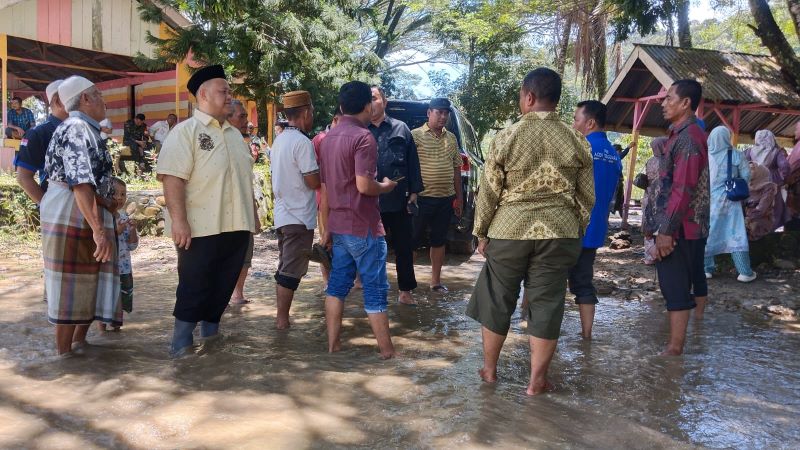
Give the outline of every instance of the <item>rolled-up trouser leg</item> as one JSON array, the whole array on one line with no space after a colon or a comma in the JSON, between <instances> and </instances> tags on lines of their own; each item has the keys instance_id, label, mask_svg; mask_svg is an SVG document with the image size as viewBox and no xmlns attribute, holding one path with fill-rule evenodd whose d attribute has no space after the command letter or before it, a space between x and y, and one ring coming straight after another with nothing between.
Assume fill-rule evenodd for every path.
<instances>
[{"instance_id":1,"label":"rolled-up trouser leg","mask_svg":"<svg viewBox=\"0 0 800 450\"><path fill-rule=\"evenodd\" d=\"M178 354L181 350L192 346L193 342L193 332L197 324L196 322L186 322L176 318L175 320L173 336L171 347L171 353L174 355Z\"/></svg>"},{"instance_id":2,"label":"rolled-up trouser leg","mask_svg":"<svg viewBox=\"0 0 800 450\"><path fill-rule=\"evenodd\" d=\"M206 338L218 334L219 328L219 323L209 322L205 321L200 322L201 332L201 337Z\"/></svg>"}]
</instances>

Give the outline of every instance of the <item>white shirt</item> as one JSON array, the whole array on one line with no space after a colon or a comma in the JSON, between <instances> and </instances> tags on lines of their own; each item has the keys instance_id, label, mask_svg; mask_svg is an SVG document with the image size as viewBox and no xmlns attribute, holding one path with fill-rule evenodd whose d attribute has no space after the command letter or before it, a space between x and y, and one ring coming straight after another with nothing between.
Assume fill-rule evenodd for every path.
<instances>
[{"instance_id":1,"label":"white shirt","mask_svg":"<svg viewBox=\"0 0 800 450\"><path fill-rule=\"evenodd\" d=\"M99 123L100 127L103 128L109 128L109 129L113 128L112 122L107 117L100 122ZM107 133L101 132L100 134L101 138L105 141L110 137Z\"/></svg>"},{"instance_id":2,"label":"white shirt","mask_svg":"<svg viewBox=\"0 0 800 450\"><path fill-rule=\"evenodd\" d=\"M274 208L274 219L276 228L291 224L305 225L307 229L311 230L315 229L317 220L317 209L315 191L307 187L304 181L304 176L319 173L319 168L312 143L300 130L288 128L274 140L271 152L271 167L273 192L275 197Z\"/></svg>"},{"instance_id":3,"label":"white shirt","mask_svg":"<svg viewBox=\"0 0 800 450\"><path fill-rule=\"evenodd\" d=\"M170 131L169 125L166 120L162 120L154 123L149 129L150 133L154 140L158 141L163 144L165 141Z\"/></svg>"}]
</instances>

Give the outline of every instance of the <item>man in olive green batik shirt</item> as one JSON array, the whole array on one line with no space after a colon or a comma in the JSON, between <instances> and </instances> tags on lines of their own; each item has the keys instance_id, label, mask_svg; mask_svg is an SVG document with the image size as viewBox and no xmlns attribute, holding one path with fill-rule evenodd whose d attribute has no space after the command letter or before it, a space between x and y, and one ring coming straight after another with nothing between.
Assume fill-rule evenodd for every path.
<instances>
[{"instance_id":1,"label":"man in olive green batik shirt","mask_svg":"<svg viewBox=\"0 0 800 450\"><path fill-rule=\"evenodd\" d=\"M583 136L561 121L555 111L561 94L561 80L558 74L548 68L539 68L528 73L520 91L520 108L523 115L519 122L500 132L495 138L486 161L477 202L474 233L479 239L478 251L487 258L467 308L467 314L482 324L484 363L479 375L486 382L496 382L497 363L519 295L519 284L525 279L525 293L528 300L527 310L521 312L527 318L531 349L531 375L527 393L532 396L553 388L546 378L548 368L555 350L563 317L568 271L576 262L581 251L581 238L587 227L594 201L593 161L589 144Z\"/></svg>"}]
</instances>

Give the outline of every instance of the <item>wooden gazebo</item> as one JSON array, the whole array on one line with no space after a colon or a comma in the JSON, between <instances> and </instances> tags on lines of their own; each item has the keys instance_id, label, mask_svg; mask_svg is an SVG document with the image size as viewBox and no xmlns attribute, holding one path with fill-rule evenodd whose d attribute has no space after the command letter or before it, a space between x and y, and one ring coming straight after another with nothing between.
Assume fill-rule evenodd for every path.
<instances>
[{"instance_id":1,"label":"wooden gazebo","mask_svg":"<svg viewBox=\"0 0 800 450\"><path fill-rule=\"evenodd\" d=\"M602 99L607 106L607 130L634 134L628 170L622 223L626 225L636 162L636 153L639 135L663 136L670 124L663 119L660 103L666 95L666 91L673 82L682 79L695 79L703 85L703 99L696 113L705 122L707 131L721 124L732 130L734 143L751 143L756 130L770 129L784 145L790 144L794 136L795 125L800 117L800 97L783 77L779 65L769 56L640 44L635 46L618 75Z\"/></svg>"}]
</instances>

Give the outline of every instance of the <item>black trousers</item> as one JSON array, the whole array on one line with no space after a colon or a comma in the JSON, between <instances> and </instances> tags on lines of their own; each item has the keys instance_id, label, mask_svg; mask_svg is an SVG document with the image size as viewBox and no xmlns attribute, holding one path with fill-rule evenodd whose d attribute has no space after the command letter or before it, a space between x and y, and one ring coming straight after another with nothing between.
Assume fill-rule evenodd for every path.
<instances>
[{"instance_id":1,"label":"black trousers","mask_svg":"<svg viewBox=\"0 0 800 450\"><path fill-rule=\"evenodd\" d=\"M593 282L593 265L595 260L597 249L593 248L583 248L577 263L569 271L568 285L570 291L575 297L575 304L597 304L598 300Z\"/></svg>"},{"instance_id":2,"label":"black trousers","mask_svg":"<svg viewBox=\"0 0 800 450\"><path fill-rule=\"evenodd\" d=\"M398 287L399 291L409 291L417 288L417 282L415 278L413 255L413 234L412 217L405 211L391 212L381 213L381 219L384 226L391 234L392 242L396 258L396 264Z\"/></svg>"},{"instance_id":3,"label":"black trousers","mask_svg":"<svg viewBox=\"0 0 800 450\"><path fill-rule=\"evenodd\" d=\"M688 240L683 238L679 238L672 253L661 260L656 262L656 266L660 288L666 302L667 311L678 311L696 308L695 296L707 296L707 286L704 274L701 281L699 277L698 265L702 265L706 239Z\"/></svg>"},{"instance_id":4,"label":"black trousers","mask_svg":"<svg viewBox=\"0 0 800 450\"><path fill-rule=\"evenodd\" d=\"M249 243L250 231L237 231L196 238L192 238L189 250L178 248L178 271L179 279L176 294L176 302L173 314L175 318L187 322L204 322L218 323L227 306L242 268Z\"/></svg>"}]
</instances>

